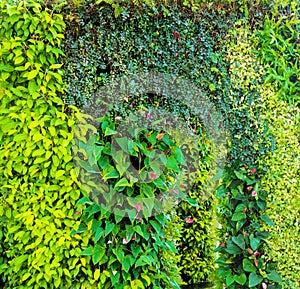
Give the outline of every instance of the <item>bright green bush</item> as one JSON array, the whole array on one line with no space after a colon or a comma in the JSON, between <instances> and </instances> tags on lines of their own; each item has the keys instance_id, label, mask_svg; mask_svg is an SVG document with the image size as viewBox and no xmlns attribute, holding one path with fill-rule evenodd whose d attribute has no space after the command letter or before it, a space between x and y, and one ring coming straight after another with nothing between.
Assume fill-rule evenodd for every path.
<instances>
[{"instance_id":1,"label":"bright green bush","mask_svg":"<svg viewBox=\"0 0 300 289\"><path fill-rule=\"evenodd\" d=\"M279 1L274 8L272 18L267 18L262 29L258 31L257 36L260 45L257 53L260 63L266 66L265 73L265 81L260 90L265 103L264 119L269 122L270 132L276 139L276 144L273 151L263 158L260 158L260 162L268 166L269 170L262 180L262 187L268 194L268 208L267 212L276 225L273 230L268 229L272 236L267 243L266 253L268 260L277 262L278 270L284 281L283 288L296 288L300 287L299 243L296 236L299 235L299 217L298 210L300 202L299 193L299 185L300 157L299 142L300 136L299 131L300 123L299 100L299 89L300 85L299 74L299 38L299 19L300 7L298 1Z\"/></svg>"},{"instance_id":2,"label":"bright green bush","mask_svg":"<svg viewBox=\"0 0 300 289\"><path fill-rule=\"evenodd\" d=\"M56 63L59 54L63 54L59 48L62 39L65 26L62 15L51 14L51 11L41 9L40 5L30 2L22 2L17 5L10 5L3 0L0 4L0 69L1 73L0 86L0 188L0 222L1 226L0 235L1 243L0 272L5 288L86 288L90 283L87 278L93 279L93 272L86 260L80 256L81 248L88 243L89 235L71 236L70 232L80 224L74 206L81 195L76 182L71 153L72 129L76 117L66 114L62 101L58 95L64 91L60 70L61 64Z\"/></svg>"},{"instance_id":3,"label":"bright green bush","mask_svg":"<svg viewBox=\"0 0 300 289\"><path fill-rule=\"evenodd\" d=\"M299 139L299 113L297 109L292 109L286 104L280 100L285 84L279 81L272 86L268 83L275 73L281 74L281 69L277 67L278 63L270 63L275 69L264 68L261 64L268 65L265 55L270 51L263 52L265 46L261 47L261 40L248 28L234 29L234 39L241 39L234 43L229 51L229 60L231 60L232 82L239 86L245 85L244 90L257 90L260 101L250 108L249 111L259 111L260 119L253 124L260 136L265 137L263 152L259 149L255 155L258 160L257 164L262 170L258 176L261 181L261 191L266 194L267 208L266 213L275 225L272 227L265 225L261 228L267 230L270 234L263 247L265 264L276 263L270 267L275 268L283 279L282 287L287 288L295 288L299 287L298 274L297 248L296 241L297 229L290 224L297 224L297 209L299 203L296 189L299 171L299 154L297 150ZM264 272L260 272L261 277L264 277ZM283 221L282 215L286 217L286 221ZM258 37L263 34L259 30ZM237 105L237 110L242 106ZM272 22L267 21L268 25ZM257 147L254 141L253 145ZM257 53L254 48L258 49ZM243 82L239 82L241 78Z\"/></svg>"},{"instance_id":4,"label":"bright green bush","mask_svg":"<svg viewBox=\"0 0 300 289\"><path fill-rule=\"evenodd\" d=\"M300 152L299 145L299 137L300 113L299 109L295 109L289 108L285 102L278 100L275 89L267 83L262 89L267 109L264 116L270 123L270 131L276 138L276 149L260 161L265 163L269 166L269 170L262 180L262 188L269 194L267 199L268 205L267 213L275 224L273 229L267 228L271 236L267 243L266 253L268 260L275 261L278 265L278 271L285 282L283 288L298 288L300 284L299 274L300 270L299 257L299 244L297 236L299 235L299 206L300 204L299 191Z\"/></svg>"}]
</instances>

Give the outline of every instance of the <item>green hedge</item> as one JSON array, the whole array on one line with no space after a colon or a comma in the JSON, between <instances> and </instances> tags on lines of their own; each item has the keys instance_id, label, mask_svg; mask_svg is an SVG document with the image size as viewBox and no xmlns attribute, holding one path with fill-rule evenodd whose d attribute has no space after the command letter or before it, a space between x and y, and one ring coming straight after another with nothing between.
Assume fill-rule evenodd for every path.
<instances>
[{"instance_id":1,"label":"green hedge","mask_svg":"<svg viewBox=\"0 0 300 289\"><path fill-rule=\"evenodd\" d=\"M300 138L299 129L300 125L299 92L300 82L298 61L300 48L298 36L299 32L299 21L300 7L298 1L290 1L278 4L271 19L267 18L264 27L258 33L258 39L261 46L258 55L261 64L265 66L265 80L261 90L266 106L264 117L269 123L271 133L276 139L276 148L264 158L260 158L260 163L265 163L270 168L262 180L262 187L268 194L268 214L275 223L274 229L267 228L271 235L266 251L268 260L277 262L278 270L284 281L283 288L296 288L300 287L299 243L296 238L299 234L299 215L298 210L300 203L299 188L300 155L299 142ZM265 35L272 35L272 41L269 37ZM261 41L264 36L264 42Z\"/></svg>"}]
</instances>

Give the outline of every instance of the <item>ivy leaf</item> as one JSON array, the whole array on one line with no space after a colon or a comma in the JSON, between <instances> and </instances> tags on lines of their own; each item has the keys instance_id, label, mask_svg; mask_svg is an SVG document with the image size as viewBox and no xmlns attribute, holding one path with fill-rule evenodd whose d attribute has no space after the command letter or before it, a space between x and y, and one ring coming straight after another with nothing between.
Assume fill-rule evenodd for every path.
<instances>
[{"instance_id":1,"label":"ivy leaf","mask_svg":"<svg viewBox=\"0 0 300 289\"><path fill-rule=\"evenodd\" d=\"M241 285L244 285L246 283L247 279L246 275L244 273L240 275L234 275L234 278L235 282Z\"/></svg>"},{"instance_id":2,"label":"ivy leaf","mask_svg":"<svg viewBox=\"0 0 300 289\"><path fill-rule=\"evenodd\" d=\"M104 135L107 136L114 135L118 133L118 132L114 130L109 127L108 126L105 130Z\"/></svg>"},{"instance_id":3,"label":"ivy leaf","mask_svg":"<svg viewBox=\"0 0 300 289\"><path fill-rule=\"evenodd\" d=\"M78 201L76 205L76 206L80 205L84 205L87 204L92 205L93 203L88 197L84 197L79 200Z\"/></svg>"},{"instance_id":4,"label":"ivy leaf","mask_svg":"<svg viewBox=\"0 0 300 289\"><path fill-rule=\"evenodd\" d=\"M238 212L234 213L231 219L233 221L238 221L246 219L246 214L243 212Z\"/></svg>"},{"instance_id":5,"label":"ivy leaf","mask_svg":"<svg viewBox=\"0 0 300 289\"><path fill-rule=\"evenodd\" d=\"M115 185L115 188L119 187L123 187L130 186L130 184L129 184L127 179L125 178L120 179Z\"/></svg>"},{"instance_id":6,"label":"ivy leaf","mask_svg":"<svg viewBox=\"0 0 300 289\"><path fill-rule=\"evenodd\" d=\"M246 177L240 172L236 171L234 171L235 174L237 178L241 180L245 180Z\"/></svg>"},{"instance_id":7,"label":"ivy leaf","mask_svg":"<svg viewBox=\"0 0 300 289\"><path fill-rule=\"evenodd\" d=\"M92 256L94 251L92 247L90 245L88 248L82 251L80 255L83 256Z\"/></svg>"},{"instance_id":8,"label":"ivy leaf","mask_svg":"<svg viewBox=\"0 0 300 289\"><path fill-rule=\"evenodd\" d=\"M166 167L171 170L175 172L180 172L180 171L177 160L176 160L174 156L170 156L167 160Z\"/></svg>"},{"instance_id":9,"label":"ivy leaf","mask_svg":"<svg viewBox=\"0 0 300 289\"><path fill-rule=\"evenodd\" d=\"M230 276L227 276L226 279L226 284L228 287L234 283L235 281L234 277Z\"/></svg>"},{"instance_id":10,"label":"ivy leaf","mask_svg":"<svg viewBox=\"0 0 300 289\"><path fill-rule=\"evenodd\" d=\"M232 241L229 241L227 247L225 251L231 254L235 254L233 255L240 254L242 251L242 249L234 244L233 243Z\"/></svg>"},{"instance_id":11,"label":"ivy leaf","mask_svg":"<svg viewBox=\"0 0 300 289\"><path fill-rule=\"evenodd\" d=\"M100 262L100 261L103 257L105 254L105 250L106 252L105 248L100 246L101 245L96 244L94 248L94 251L92 257L93 264L95 265Z\"/></svg>"},{"instance_id":12,"label":"ivy leaf","mask_svg":"<svg viewBox=\"0 0 300 289\"><path fill-rule=\"evenodd\" d=\"M107 221L105 223L105 236L107 236L114 228L115 224L111 223Z\"/></svg>"},{"instance_id":13,"label":"ivy leaf","mask_svg":"<svg viewBox=\"0 0 300 289\"><path fill-rule=\"evenodd\" d=\"M123 260L122 264L124 271L128 273L130 269L131 265L131 258L130 260L131 256L129 255L127 255Z\"/></svg>"},{"instance_id":14,"label":"ivy leaf","mask_svg":"<svg viewBox=\"0 0 300 289\"><path fill-rule=\"evenodd\" d=\"M197 201L191 198L188 198L186 199L189 204L193 207L194 207L198 208L199 206L197 202L195 202Z\"/></svg>"},{"instance_id":15,"label":"ivy leaf","mask_svg":"<svg viewBox=\"0 0 300 289\"><path fill-rule=\"evenodd\" d=\"M124 152L128 153L128 147L129 139L127 137L123 137L121 138L117 138L115 139L117 143L121 148Z\"/></svg>"}]
</instances>

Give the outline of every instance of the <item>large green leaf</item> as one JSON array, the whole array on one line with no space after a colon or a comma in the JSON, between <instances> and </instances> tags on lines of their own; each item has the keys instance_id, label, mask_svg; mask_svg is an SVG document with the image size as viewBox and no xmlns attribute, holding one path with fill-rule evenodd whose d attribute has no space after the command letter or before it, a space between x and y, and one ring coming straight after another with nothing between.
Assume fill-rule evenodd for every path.
<instances>
[{"instance_id":1,"label":"large green leaf","mask_svg":"<svg viewBox=\"0 0 300 289\"><path fill-rule=\"evenodd\" d=\"M238 221L246 219L246 214L243 212L238 212L234 213L231 219L233 221Z\"/></svg>"},{"instance_id":2,"label":"large green leaf","mask_svg":"<svg viewBox=\"0 0 300 289\"><path fill-rule=\"evenodd\" d=\"M241 285L244 285L246 283L247 279L246 275L244 273L240 275L234 275L234 278L235 282Z\"/></svg>"}]
</instances>

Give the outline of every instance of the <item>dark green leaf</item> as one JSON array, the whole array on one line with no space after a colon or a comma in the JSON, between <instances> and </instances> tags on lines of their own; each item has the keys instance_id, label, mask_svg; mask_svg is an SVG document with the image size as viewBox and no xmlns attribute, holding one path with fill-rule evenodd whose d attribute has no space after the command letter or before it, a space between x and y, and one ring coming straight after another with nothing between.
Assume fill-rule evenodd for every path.
<instances>
[{"instance_id":1,"label":"dark green leaf","mask_svg":"<svg viewBox=\"0 0 300 289\"><path fill-rule=\"evenodd\" d=\"M246 219L246 214L243 212L238 212L234 213L231 219L233 221L238 221Z\"/></svg>"},{"instance_id":2,"label":"dark green leaf","mask_svg":"<svg viewBox=\"0 0 300 289\"><path fill-rule=\"evenodd\" d=\"M100 246L101 245L96 244L94 248L94 251L92 257L93 264L95 265L100 262L100 261L103 257L105 254L105 250L106 252L105 248Z\"/></svg>"}]
</instances>

